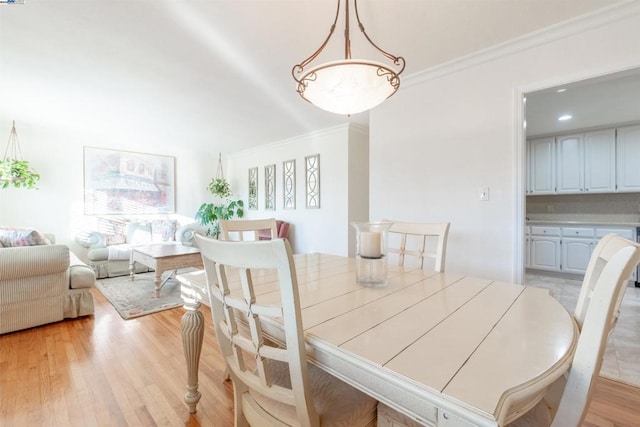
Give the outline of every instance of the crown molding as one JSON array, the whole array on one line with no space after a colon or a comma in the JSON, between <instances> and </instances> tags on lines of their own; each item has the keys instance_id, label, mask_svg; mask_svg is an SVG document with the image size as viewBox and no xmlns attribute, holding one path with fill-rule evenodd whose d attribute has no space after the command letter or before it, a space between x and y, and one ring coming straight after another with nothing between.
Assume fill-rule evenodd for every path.
<instances>
[{"instance_id":1,"label":"crown molding","mask_svg":"<svg viewBox=\"0 0 640 427\"><path fill-rule=\"evenodd\" d=\"M518 52L556 41L569 36L632 17L640 13L640 0L626 0L610 6L587 13L535 31L505 42L472 53L453 60L413 74L405 78L403 84L408 87L451 74L508 56Z\"/></svg>"}]
</instances>

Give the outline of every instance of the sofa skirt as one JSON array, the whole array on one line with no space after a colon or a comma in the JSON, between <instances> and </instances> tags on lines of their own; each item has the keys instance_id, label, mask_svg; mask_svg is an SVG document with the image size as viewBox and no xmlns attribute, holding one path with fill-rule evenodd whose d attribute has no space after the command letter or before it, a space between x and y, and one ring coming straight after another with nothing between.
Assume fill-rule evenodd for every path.
<instances>
[{"instance_id":1,"label":"sofa skirt","mask_svg":"<svg viewBox=\"0 0 640 427\"><path fill-rule=\"evenodd\" d=\"M63 318L76 318L82 316L91 315L95 312L93 295L89 289L80 289L76 290L70 290L68 294L64 296Z\"/></svg>"}]
</instances>

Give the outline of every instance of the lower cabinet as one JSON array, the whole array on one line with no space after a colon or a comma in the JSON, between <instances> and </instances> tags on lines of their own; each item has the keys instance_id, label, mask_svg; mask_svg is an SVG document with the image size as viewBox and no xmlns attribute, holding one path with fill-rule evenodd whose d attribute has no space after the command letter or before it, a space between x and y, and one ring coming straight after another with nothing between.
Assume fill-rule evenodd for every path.
<instances>
[{"instance_id":1,"label":"lower cabinet","mask_svg":"<svg viewBox=\"0 0 640 427\"><path fill-rule=\"evenodd\" d=\"M561 253L560 249L561 245L561 241L560 237L549 237L537 236L531 235L530 258L530 268L540 270L559 271L561 263Z\"/></svg>"},{"instance_id":2,"label":"lower cabinet","mask_svg":"<svg viewBox=\"0 0 640 427\"><path fill-rule=\"evenodd\" d=\"M583 274L585 273L595 244L593 239L563 238L562 243L561 257L562 261L561 266L563 271L574 273Z\"/></svg>"},{"instance_id":3,"label":"lower cabinet","mask_svg":"<svg viewBox=\"0 0 640 427\"><path fill-rule=\"evenodd\" d=\"M530 269L581 274L585 273L592 253L599 240L607 234L614 233L631 240L636 241L636 230L632 227L601 227L595 226L567 227L560 224L548 226L527 226L525 232L525 266ZM637 281L635 268L630 280Z\"/></svg>"}]
</instances>

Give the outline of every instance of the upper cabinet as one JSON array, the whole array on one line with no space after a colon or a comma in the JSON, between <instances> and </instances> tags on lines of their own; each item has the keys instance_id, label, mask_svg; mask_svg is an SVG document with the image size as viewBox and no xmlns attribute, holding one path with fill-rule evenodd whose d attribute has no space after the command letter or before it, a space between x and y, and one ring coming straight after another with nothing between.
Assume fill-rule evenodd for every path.
<instances>
[{"instance_id":1,"label":"upper cabinet","mask_svg":"<svg viewBox=\"0 0 640 427\"><path fill-rule=\"evenodd\" d=\"M555 194L555 139L552 137L532 140L528 142L528 164L529 168L528 185L528 194Z\"/></svg>"},{"instance_id":2,"label":"upper cabinet","mask_svg":"<svg viewBox=\"0 0 640 427\"><path fill-rule=\"evenodd\" d=\"M617 175L617 191L622 192L640 192L640 125L633 126L621 127L617 129L617 161L616 165Z\"/></svg>"},{"instance_id":3,"label":"upper cabinet","mask_svg":"<svg viewBox=\"0 0 640 427\"><path fill-rule=\"evenodd\" d=\"M578 193L584 191L584 141L582 133L575 135L569 135L556 138L557 168L556 178L557 176L556 189L556 193Z\"/></svg>"},{"instance_id":4,"label":"upper cabinet","mask_svg":"<svg viewBox=\"0 0 640 427\"><path fill-rule=\"evenodd\" d=\"M616 177L616 136L615 129L607 129L599 131L589 132L584 134L584 191L594 193L603 193L615 191Z\"/></svg>"},{"instance_id":5,"label":"upper cabinet","mask_svg":"<svg viewBox=\"0 0 640 427\"><path fill-rule=\"evenodd\" d=\"M616 129L607 129L554 137L535 139L528 141L528 179L527 194L561 194L606 193L618 191L640 191L640 168L633 166L640 165L640 125L618 128L618 135L616 139Z\"/></svg>"}]
</instances>

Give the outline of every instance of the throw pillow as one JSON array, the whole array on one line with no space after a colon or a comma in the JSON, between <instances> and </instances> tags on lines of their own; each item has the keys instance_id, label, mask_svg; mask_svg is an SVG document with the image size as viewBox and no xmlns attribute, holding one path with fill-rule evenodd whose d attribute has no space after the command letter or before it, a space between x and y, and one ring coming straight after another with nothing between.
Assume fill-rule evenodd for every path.
<instances>
[{"instance_id":1,"label":"throw pillow","mask_svg":"<svg viewBox=\"0 0 640 427\"><path fill-rule=\"evenodd\" d=\"M110 219L99 217L97 223L98 231L105 236L105 242L107 246L126 243L127 239L126 228L127 224L125 220L121 219Z\"/></svg>"},{"instance_id":2,"label":"throw pillow","mask_svg":"<svg viewBox=\"0 0 640 427\"><path fill-rule=\"evenodd\" d=\"M157 219L152 221L151 227L152 233L152 242L162 242L171 241L175 240L175 234L177 227L177 221L170 219Z\"/></svg>"},{"instance_id":3,"label":"throw pillow","mask_svg":"<svg viewBox=\"0 0 640 427\"><path fill-rule=\"evenodd\" d=\"M34 246L39 245L49 245L51 243L45 235L34 229L7 227L0 228L0 244L4 247Z\"/></svg>"}]
</instances>

